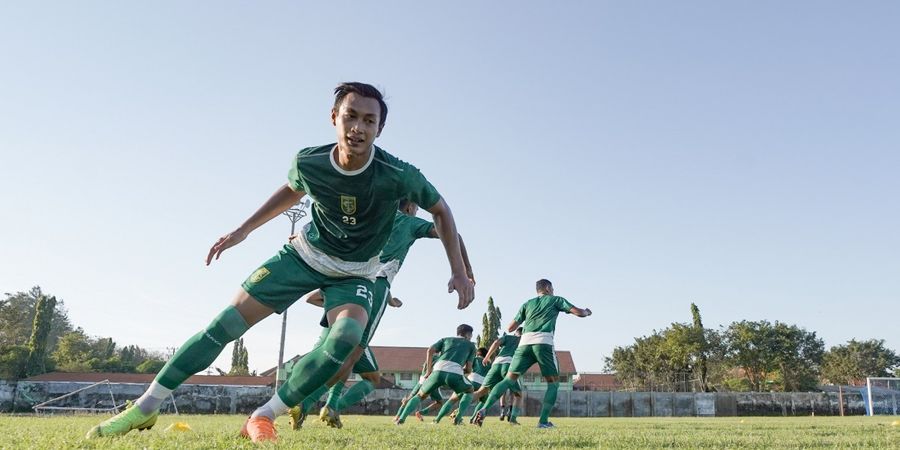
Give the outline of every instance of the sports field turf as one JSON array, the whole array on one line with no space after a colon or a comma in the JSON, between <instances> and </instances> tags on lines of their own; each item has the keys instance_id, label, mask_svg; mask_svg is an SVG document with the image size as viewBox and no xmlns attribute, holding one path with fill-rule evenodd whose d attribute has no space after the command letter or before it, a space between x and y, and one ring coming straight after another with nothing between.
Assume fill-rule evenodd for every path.
<instances>
[{"instance_id":1,"label":"sports field turf","mask_svg":"<svg viewBox=\"0 0 900 450\"><path fill-rule=\"evenodd\" d=\"M388 417L346 416L341 430L327 428L311 416L302 430L295 432L288 429L286 417L277 421L281 442L263 447L306 448L476 448L662 448L666 447L693 448L900 448L900 425L892 425L899 417L719 418L555 419L556 430L535 429L536 418L522 418L522 426L514 428L490 417L483 428L472 426L453 427L448 421L439 425L418 422L413 418L401 427L393 426ZM256 448L250 442L236 436L245 416L162 416L154 429L141 433L133 432L123 437L88 441L83 439L84 433L99 420L99 416L58 416L54 417L0 416L0 449L30 448L39 449L75 448L170 449L213 449ZM191 432L163 431L176 421L190 424Z\"/></svg>"}]
</instances>

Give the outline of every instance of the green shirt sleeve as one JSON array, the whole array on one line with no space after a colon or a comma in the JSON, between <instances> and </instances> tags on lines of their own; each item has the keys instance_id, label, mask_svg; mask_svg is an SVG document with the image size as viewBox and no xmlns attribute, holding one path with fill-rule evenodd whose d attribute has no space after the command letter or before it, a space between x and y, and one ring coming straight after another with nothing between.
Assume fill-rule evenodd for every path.
<instances>
[{"instance_id":1,"label":"green shirt sleeve","mask_svg":"<svg viewBox=\"0 0 900 450\"><path fill-rule=\"evenodd\" d=\"M444 339L441 339L431 346L431 347L435 352L439 353L443 351L443 349Z\"/></svg>"},{"instance_id":2,"label":"green shirt sleeve","mask_svg":"<svg viewBox=\"0 0 900 450\"><path fill-rule=\"evenodd\" d=\"M522 324L523 324L526 318L526 314L525 305L523 304L520 308L514 319L514 321L521 325Z\"/></svg>"},{"instance_id":3,"label":"green shirt sleeve","mask_svg":"<svg viewBox=\"0 0 900 450\"><path fill-rule=\"evenodd\" d=\"M440 199L440 195L436 189L424 176L418 169L410 165L406 170L403 182L404 193L406 197L424 209L432 208Z\"/></svg>"},{"instance_id":4,"label":"green shirt sleeve","mask_svg":"<svg viewBox=\"0 0 900 450\"><path fill-rule=\"evenodd\" d=\"M288 176L288 184L292 190L297 191L306 191L305 184L302 174L299 167L300 153L294 158L293 163L289 171Z\"/></svg>"},{"instance_id":5,"label":"green shirt sleeve","mask_svg":"<svg viewBox=\"0 0 900 450\"><path fill-rule=\"evenodd\" d=\"M411 226L413 235L416 239L425 238L432 238L431 231L434 227L434 225L432 222L422 219L418 217L412 217L413 220Z\"/></svg>"},{"instance_id":6,"label":"green shirt sleeve","mask_svg":"<svg viewBox=\"0 0 900 450\"><path fill-rule=\"evenodd\" d=\"M557 297L557 308L558 310L566 313L570 313L570 310L575 307L566 299L562 297Z\"/></svg>"}]
</instances>

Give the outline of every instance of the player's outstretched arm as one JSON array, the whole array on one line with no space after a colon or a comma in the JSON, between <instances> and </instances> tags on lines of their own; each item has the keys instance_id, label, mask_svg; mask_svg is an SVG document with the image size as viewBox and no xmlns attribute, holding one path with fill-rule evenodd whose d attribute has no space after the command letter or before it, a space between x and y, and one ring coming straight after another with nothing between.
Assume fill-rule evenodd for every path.
<instances>
[{"instance_id":1,"label":"player's outstretched arm","mask_svg":"<svg viewBox=\"0 0 900 450\"><path fill-rule=\"evenodd\" d=\"M465 309L474 300L474 283L469 278L466 272L466 268L460 248L460 243L456 226L451 210L442 197L437 203L427 210L432 214L437 232L444 246L451 269L451 278L448 284L448 292L456 291L458 295L458 309Z\"/></svg>"},{"instance_id":2,"label":"player's outstretched arm","mask_svg":"<svg viewBox=\"0 0 900 450\"><path fill-rule=\"evenodd\" d=\"M592 313L590 309L588 308L583 309L575 307L572 307L568 312L572 314L579 317L586 317L591 315Z\"/></svg>"},{"instance_id":3,"label":"player's outstretched arm","mask_svg":"<svg viewBox=\"0 0 900 450\"><path fill-rule=\"evenodd\" d=\"M426 379L431 374L432 370L432 362L435 354L437 353L434 347L429 347L426 352L425 367L425 371L423 375Z\"/></svg>"},{"instance_id":4,"label":"player's outstretched arm","mask_svg":"<svg viewBox=\"0 0 900 450\"><path fill-rule=\"evenodd\" d=\"M219 238L210 250L206 259L206 265L209 265L213 258L218 259L225 250L236 245L241 242L254 230L299 202L305 194L303 191L294 191L287 183L276 190L264 204L240 226L235 230Z\"/></svg>"},{"instance_id":5,"label":"player's outstretched arm","mask_svg":"<svg viewBox=\"0 0 900 450\"><path fill-rule=\"evenodd\" d=\"M483 364L489 364L493 359L500 346L500 339L496 339L489 348L487 353L483 359Z\"/></svg>"},{"instance_id":6,"label":"player's outstretched arm","mask_svg":"<svg viewBox=\"0 0 900 450\"><path fill-rule=\"evenodd\" d=\"M461 235L458 235L459 241L460 250L463 261L466 271L466 273L470 280L475 284L475 279L468 255L467 250L465 244ZM439 238L440 236L437 231L437 227L431 228L431 238Z\"/></svg>"}]
</instances>

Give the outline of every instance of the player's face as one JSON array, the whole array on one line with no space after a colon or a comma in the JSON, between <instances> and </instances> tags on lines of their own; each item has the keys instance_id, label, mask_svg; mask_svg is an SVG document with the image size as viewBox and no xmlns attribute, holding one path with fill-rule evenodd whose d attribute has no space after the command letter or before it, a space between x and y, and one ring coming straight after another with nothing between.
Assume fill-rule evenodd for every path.
<instances>
[{"instance_id":1,"label":"player's face","mask_svg":"<svg viewBox=\"0 0 900 450\"><path fill-rule=\"evenodd\" d=\"M338 108L332 110L332 121L336 128L338 143L341 149L355 155L364 155L372 146L376 137L380 135L381 130L380 123L380 105L376 99L358 95L350 92L343 100Z\"/></svg>"}]
</instances>

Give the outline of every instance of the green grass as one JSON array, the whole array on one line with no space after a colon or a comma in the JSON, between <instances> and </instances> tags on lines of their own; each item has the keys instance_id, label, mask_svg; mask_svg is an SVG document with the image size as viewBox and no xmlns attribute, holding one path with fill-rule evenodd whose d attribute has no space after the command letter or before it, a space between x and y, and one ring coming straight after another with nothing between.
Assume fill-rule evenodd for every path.
<instances>
[{"instance_id":1,"label":"green grass","mask_svg":"<svg viewBox=\"0 0 900 450\"><path fill-rule=\"evenodd\" d=\"M401 427L393 426L389 417L346 416L342 430L329 429L310 416L303 430L294 432L289 429L286 418L279 419L280 442L276 445L268 444L266 448L420 448L606 448L812 448L816 447L849 448L900 448L900 425L892 425L899 417L717 418L670 418L610 419L606 418L554 419L557 429L541 430L535 428L536 418L521 418L522 426L514 428L494 418L488 418L483 428L472 426L454 427L446 420L440 425L418 422L413 418ZM245 416L168 416L162 416L153 430L131 433L123 437L87 441L83 437L86 431L105 416L58 416L54 417L0 416L0 449L32 448L37 449L87 448L108 449L215 449L256 448L253 444L236 436ZM189 423L193 431L184 432L164 431L167 426L177 421Z\"/></svg>"}]
</instances>

